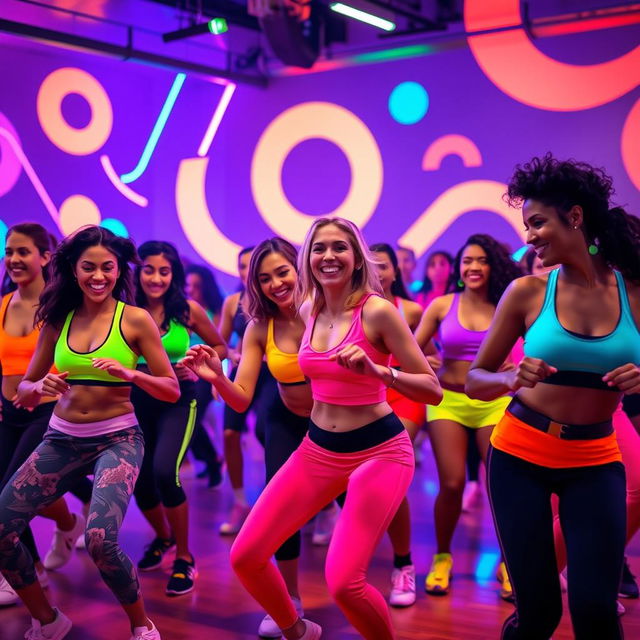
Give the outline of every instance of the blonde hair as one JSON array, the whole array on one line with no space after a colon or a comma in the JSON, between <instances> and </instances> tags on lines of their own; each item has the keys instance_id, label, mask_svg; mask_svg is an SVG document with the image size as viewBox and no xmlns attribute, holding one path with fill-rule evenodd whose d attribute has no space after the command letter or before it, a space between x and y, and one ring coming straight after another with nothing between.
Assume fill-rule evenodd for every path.
<instances>
[{"instance_id":1,"label":"blonde hair","mask_svg":"<svg viewBox=\"0 0 640 640\"><path fill-rule=\"evenodd\" d=\"M316 220L308 231L298 257L298 280L296 288L296 302L297 306L308 300L312 301L312 315L318 314L325 304L325 299L322 287L311 272L310 263L311 248L317 231L325 226L333 225L346 234L355 256L355 268L351 278L352 290L345 303L346 309L354 308L364 294L373 292L382 296L383 292L380 282L377 267L377 262L371 254L359 228L352 222L340 217L324 217Z\"/></svg>"}]
</instances>

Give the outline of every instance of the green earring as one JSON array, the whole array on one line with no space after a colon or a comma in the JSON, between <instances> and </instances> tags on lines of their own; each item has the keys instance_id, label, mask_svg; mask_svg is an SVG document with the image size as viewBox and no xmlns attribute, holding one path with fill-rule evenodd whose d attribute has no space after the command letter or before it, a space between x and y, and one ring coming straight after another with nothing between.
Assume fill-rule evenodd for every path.
<instances>
[{"instance_id":1,"label":"green earring","mask_svg":"<svg viewBox=\"0 0 640 640\"><path fill-rule=\"evenodd\" d=\"M593 243L588 246L588 251L590 255L594 256L598 254L599 253L599 249L597 245Z\"/></svg>"},{"instance_id":2,"label":"green earring","mask_svg":"<svg viewBox=\"0 0 640 640\"><path fill-rule=\"evenodd\" d=\"M464 283L462 279L459 279L457 282L457 284L459 288L463 288L464 287Z\"/></svg>"}]
</instances>

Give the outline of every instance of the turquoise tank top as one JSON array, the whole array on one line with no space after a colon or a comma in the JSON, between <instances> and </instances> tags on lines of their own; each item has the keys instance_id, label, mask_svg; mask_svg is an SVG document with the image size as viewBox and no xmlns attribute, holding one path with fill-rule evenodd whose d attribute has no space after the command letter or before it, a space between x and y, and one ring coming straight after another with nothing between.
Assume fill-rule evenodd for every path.
<instances>
[{"instance_id":1,"label":"turquoise tank top","mask_svg":"<svg viewBox=\"0 0 640 640\"><path fill-rule=\"evenodd\" d=\"M556 294L559 269L555 269L549 273L543 306L537 318L525 334L524 347L525 356L539 358L559 371L546 378L543 383L593 388L618 391L602 381L602 375L626 363L640 364L640 333L632 315L624 279L619 272L614 271L617 282L620 310L618 323L612 332L603 336L586 336L566 330L559 322L556 309Z\"/></svg>"},{"instance_id":2,"label":"turquoise tank top","mask_svg":"<svg viewBox=\"0 0 640 640\"><path fill-rule=\"evenodd\" d=\"M190 338L188 328L172 319L169 324L167 332L161 336L163 348L165 349L171 363L175 364L184 358L189 347ZM146 360L142 356L139 360L139 364L146 364Z\"/></svg>"},{"instance_id":3,"label":"turquoise tank top","mask_svg":"<svg viewBox=\"0 0 640 640\"><path fill-rule=\"evenodd\" d=\"M67 371L69 374L66 380L69 384L76 384L106 386L130 386L130 383L110 375L106 371L92 367L92 359L97 358L106 358L115 359L128 369L135 369L138 356L130 347L123 336L121 328L121 321L125 305L123 301L117 301L109 332L104 342L97 348L89 352L77 352L68 345L68 336L71 324L75 311L71 311L67 316L55 346L54 361L56 369L61 372Z\"/></svg>"}]
</instances>

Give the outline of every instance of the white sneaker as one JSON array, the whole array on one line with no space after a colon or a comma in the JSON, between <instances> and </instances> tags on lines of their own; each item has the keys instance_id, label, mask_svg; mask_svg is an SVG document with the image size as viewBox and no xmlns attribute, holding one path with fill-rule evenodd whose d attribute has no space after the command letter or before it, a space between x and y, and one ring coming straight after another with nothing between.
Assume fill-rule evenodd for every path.
<instances>
[{"instance_id":1,"label":"white sneaker","mask_svg":"<svg viewBox=\"0 0 640 640\"><path fill-rule=\"evenodd\" d=\"M416 573L414 565L409 565L400 569L394 568L391 578L392 586L389 601L390 605L396 607L407 607L413 605L416 600Z\"/></svg>"},{"instance_id":2,"label":"white sneaker","mask_svg":"<svg viewBox=\"0 0 640 640\"><path fill-rule=\"evenodd\" d=\"M0 606L9 606L15 604L19 602L19 598L15 590L11 587L2 574L0 574Z\"/></svg>"},{"instance_id":3,"label":"white sneaker","mask_svg":"<svg viewBox=\"0 0 640 640\"><path fill-rule=\"evenodd\" d=\"M71 621L60 611L56 608L53 609L56 614L55 620L51 623L43 626L38 620L32 619L32 626L25 634L24 638L27 640L60 640L66 636L72 627Z\"/></svg>"},{"instance_id":4,"label":"white sneaker","mask_svg":"<svg viewBox=\"0 0 640 640\"><path fill-rule=\"evenodd\" d=\"M325 546L329 544L335 527L337 516L337 508L334 503L331 508L320 511L316 516L314 523L314 529L312 537L312 544L319 546Z\"/></svg>"},{"instance_id":5,"label":"white sneaker","mask_svg":"<svg viewBox=\"0 0 640 640\"><path fill-rule=\"evenodd\" d=\"M241 504L236 502L233 506L228 520L222 524L219 529L219 533L222 535L234 535L238 533L250 511L250 506L246 504Z\"/></svg>"},{"instance_id":6,"label":"white sneaker","mask_svg":"<svg viewBox=\"0 0 640 640\"><path fill-rule=\"evenodd\" d=\"M320 640L322 633L322 628L317 624L306 619L303 619L304 624L305 622L306 628L305 632L299 640Z\"/></svg>"},{"instance_id":7,"label":"white sneaker","mask_svg":"<svg viewBox=\"0 0 640 640\"><path fill-rule=\"evenodd\" d=\"M462 499L462 512L468 512L472 511L479 501L481 494L480 484L476 481L468 481L465 486Z\"/></svg>"},{"instance_id":8,"label":"white sneaker","mask_svg":"<svg viewBox=\"0 0 640 640\"><path fill-rule=\"evenodd\" d=\"M271 616L268 613L263 619L259 627L258 636L262 638L282 638L282 632ZM290 597L299 617L302 618L304 613L300 599L294 597Z\"/></svg>"},{"instance_id":9,"label":"white sneaker","mask_svg":"<svg viewBox=\"0 0 640 640\"><path fill-rule=\"evenodd\" d=\"M81 534L77 539L75 545L76 549L85 549L86 545L85 536ZM82 509L82 513L86 523L88 520L89 513L90 503L86 503L88 504L83 504Z\"/></svg>"},{"instance_id":10,"label":"white sneaker","mask_svg":"<svg viewBox=\"0 0 640 640\"><path fill-rule=\"evenodd\" d=\"M151 624L152 628L150 629L146 626L133 628L133 634L129 640L161 640L161 636L153 622L149 620Z\"/></svg>"},{"instance_id":11,"label":"white sneaker","mask_svg":"<svg viewBox=\"0 0 640 640\"><path fill-rule=\"evenodd\" d=\"M52 541L51 547L44 559L43 564L46 569L53 570L61 567L69 561L73 549L79 536L83 535L86 523L84 517L79 514L74 514L75 518L75 522L73 528L69 531L61 531L56 527Z\"/></svg>"}]
</instances>

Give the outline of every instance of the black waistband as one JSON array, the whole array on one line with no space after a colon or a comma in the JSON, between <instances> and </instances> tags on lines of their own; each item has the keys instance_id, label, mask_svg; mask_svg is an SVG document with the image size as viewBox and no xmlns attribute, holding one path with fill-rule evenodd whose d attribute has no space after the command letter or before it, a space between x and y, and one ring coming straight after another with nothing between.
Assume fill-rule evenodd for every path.
<instances>
[{"instance_id":1,"label":"black waistband","mask_svg":"<svg viewBox=\"0 0 640 640\"><path fill-rule=\"evenodd\" d=\"M610 387L607 383L602 380L602 374L593 372L575 371L571 371L561 370L546 377L542 382L547 384L551 384L563 386L570 386L603 390L608 391L619 392L618 387Z\"/></svg>"},{"instance_id":2,"label":"black waistband","mask_svg":"<svg viewBox=\"0 0 640 640\"><path fill-rule=\"evenodd\" d=\"M118 387L131 387L132 383L124 381L119 382L117 381L109 381L86 379L68 379L64 380L70 385L87 386L95 386Z\"/></svg>"},{"instance_id":3,"label":"black waistband","mask_svg":"<svg viewBox=\"0 0 640 640\"><path fill-rule=\"evenodd\" d=\"M532 409L526 405L515 396L507 407L507 411L530 426L561 439L568 440L589 440L602 438L610 435L614 431L611 419L603 422L588 424L576 425L560 423Z\"/></svg>"},{"instance_id":4,"label":"black waistband","mask_svg":"<svg viewBox=\"0 0 640 640\"><path fill-rule=\"evenodd\" d=\"M365 450L381 444L402 433L404 427L398 418L393 412L383 417L362 427L346 432L335 432L320 428L310 419L309 424L309 438L317 445L327 450L339 453L352 453Z\"/></svg>"},{"instance_id":5,"label":"black waistband","mask_svg":"<svg viewBox=\"0 0 640 640\"><path fill-rule=\"evenodd\" d=\"M309 384L307 380L300 380L302 381L290 382L286 382L278 381L279 386L290 387L304 385L305 385Z\"/></svg>"}]
</instances>

